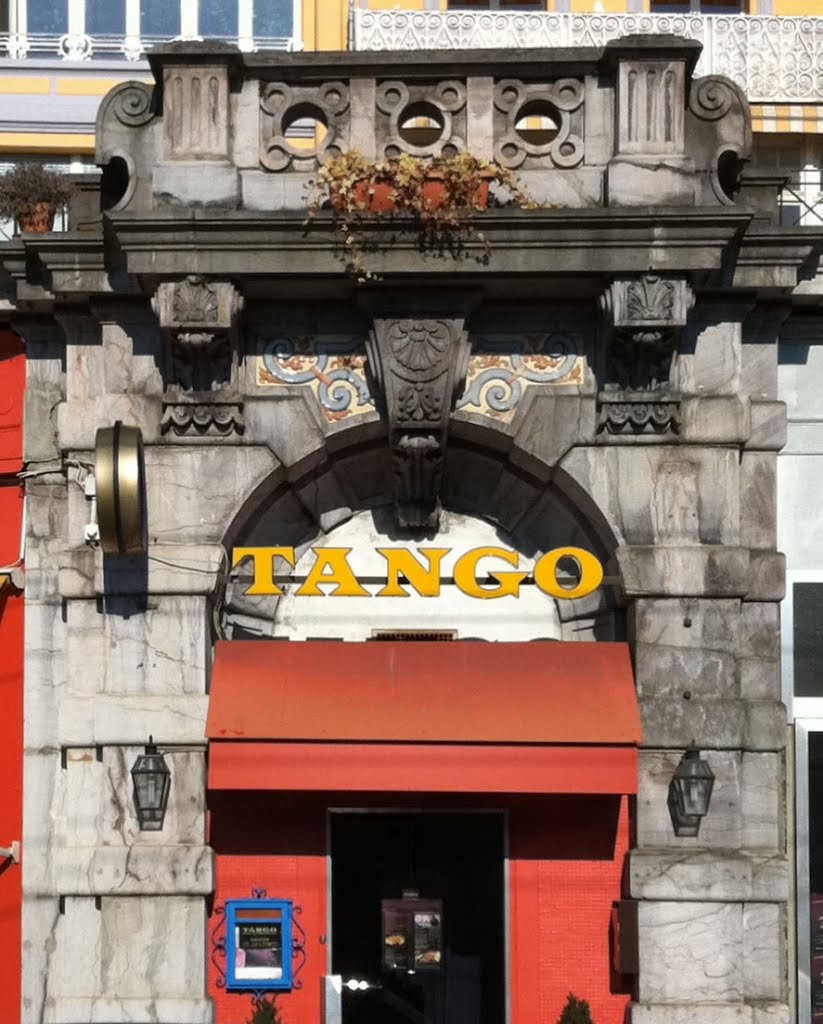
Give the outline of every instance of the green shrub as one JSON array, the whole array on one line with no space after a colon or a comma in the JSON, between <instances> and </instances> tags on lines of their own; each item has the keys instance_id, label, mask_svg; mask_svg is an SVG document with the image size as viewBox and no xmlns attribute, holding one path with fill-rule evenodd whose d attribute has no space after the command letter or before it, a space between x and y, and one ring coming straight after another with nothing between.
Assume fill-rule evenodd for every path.
<instances>
[{"instance_id":1,"label":"green shrub","mask_svg":"<svg viewBox=\"0 0 823 1024\"><path fill-rule=\"evenodd\" d=\"M247 1024L282 1024L282 1019L275 1004L275 997L265 997L253 1003L252 1016L248 1019Z\"/></svg>"},{"instance_id":2,"label":"green shrub","mask_svg":"<svg viewBox=\"0 0 823 1024\"><path fill-rule=\"evenodd\" d=\"M566 1004L558 1020L557 1024L593 1024L589 1003L585 1000L579 999L571 993L569 993Z\"/></svg>"}]
</instances>

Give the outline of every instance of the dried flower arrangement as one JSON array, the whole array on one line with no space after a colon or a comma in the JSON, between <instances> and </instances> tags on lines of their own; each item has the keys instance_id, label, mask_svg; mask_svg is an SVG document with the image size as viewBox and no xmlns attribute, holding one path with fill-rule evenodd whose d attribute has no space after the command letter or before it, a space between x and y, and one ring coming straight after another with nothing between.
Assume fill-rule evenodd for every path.
<instances>
[{"instance_id":1,"label":"dried flower arrangement","mask_svg":"<svg viewBox=\"0 0 823 1024\"><path fill-rule=\"evenodd\" d=\"M365 270L363 258L365 217L392 215L412 217L422 249L457 254L468 239L481 243L483 259L487 259L490 247L485 237L473 224L474 215L488 207L490 185L497 184L506 189L515 204L525 207L534 205L508 169L463 151L452 156L429 159L402 154L397 157L374 162L368 161L356 150L349 150L329 160L320 168L309 203L309 220L315 215L327 198L346 251L348 267L360 281L374 276Z\"/></svg>"}]
</instances>

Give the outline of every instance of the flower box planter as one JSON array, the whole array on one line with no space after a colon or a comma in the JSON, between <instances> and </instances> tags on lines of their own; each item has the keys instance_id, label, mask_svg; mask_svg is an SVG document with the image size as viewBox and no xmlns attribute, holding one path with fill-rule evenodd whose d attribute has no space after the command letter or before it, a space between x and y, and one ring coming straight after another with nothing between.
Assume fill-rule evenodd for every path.
<instances>
[{"instance_id":1,"label":"flower box planter","mask_svg":"<svg viewBox=\"0 0 823 1024\"><path fill-rule=\"evenodd\" d=\"M17 216L17 224L21 233L45 233L52 230L56 212L55 208L49 202L38 202L27 209L18 211Z\"/></svg>"},{"instance_id":2,"label":"flower box planter","mask_svg":"<svg viewBox=\"0 0 823 1024\"><path fill-rule=\"evenodd\" d=\"M392 182L375 178L356 182L353 188L354 206L360 211L379 214L393 213L397 210L395 186ZM422 186L422 208L427 213L446 209L452 206L447 185L443 174L436 172L430 172ZM485 210L488 205L490 183L496 176L491 172L480 172L475 185L476 190L470 210ZM332 193L330 201L333 208L338 211L346 209L347 203L344 195Z\"/></svg>"}]
</instances>

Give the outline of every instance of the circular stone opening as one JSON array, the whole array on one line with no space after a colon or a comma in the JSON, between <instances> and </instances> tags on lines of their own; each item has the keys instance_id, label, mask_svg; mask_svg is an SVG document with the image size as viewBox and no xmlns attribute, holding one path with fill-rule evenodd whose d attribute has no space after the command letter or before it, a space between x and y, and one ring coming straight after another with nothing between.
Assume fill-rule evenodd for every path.
<instances>
[{"instance_id":1,"label":"circular stone opening","mask_svg":"<svg viewBox=\"0 0 823 1024\"><path fill-rule=\"evenodd\" d=\"M283 134L293 150L305 150L307 154L314 153L320 148L328 132L328 125L325 114L319 107L312 104L305 103L296 105L287 110L283 118Z\"/></svg>"},{"instance_id":2,"label":"circular stone opening","mask_svg":"<svg viewBox=\"0 0 823 1024\"><path fill-rule=\"evenodd\" d=\"M403 141L418 148L428 147L436 143L441 137L444 131L445 123L442 112L432 104L427 102L420 102L407 105L401 113L398 120L398 133Z\"/></svg>"},{"instance_id":3,"label":"circular stone opening","mask_svg":"<svg viewBox=\"0 0 823 1024\"><path fill-rule=\"evenodd\" d=\"M523 105L518 112L515 119L515 131L522 141L532 146L545 146L550 144L558 135L560 128L560 117L557 111L547 100L537 100Z\"/></svg>"}]
</instances>

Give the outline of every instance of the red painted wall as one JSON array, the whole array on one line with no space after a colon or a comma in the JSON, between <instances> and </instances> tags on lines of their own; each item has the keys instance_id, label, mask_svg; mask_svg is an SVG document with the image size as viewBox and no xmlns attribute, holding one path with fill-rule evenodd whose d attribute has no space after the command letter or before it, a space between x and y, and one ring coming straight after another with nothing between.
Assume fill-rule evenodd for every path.
<instances>
[{"instance_id":1,"label":"red painted wall","mask_svg":"<svg viewBox=\"0 0 823 1024\"><path fill-rule=\"evenodd\" d=\"M612 906L621 896L621 877L629 841L628 797L613 796L473 797L472 798L471 809L507 808L509 817L509 939L511 1024L555 1024L570 991L590 1002L596 1024L622 1024L629 997L629 981L611 971L610 922ZM270 898L290 898L303 907L301 919L307 935L307 962L301 973L302 988L277 999L285 1024L320 1024L320 977L326 973L326 807L341 805L340 795L239 793L224 791L210 794L211 842L217 854L215 907L227 899L250 898L252 888L265 888ZM209 993L215 1000L215 1024L243 1024L250 1016L250 997L227 993L217 986L218 971L209 963ZM449 797L426 794L426 807L467 809L466 795ZM347 807L387 806L386 795L349 794ZM392 807L420 806L419 796L401 793L391 800ZM210 929L219 926L219 915L212 913Z\"/></svg>"},{"instance_id":2,"label":"red painted wall","mask_svg":"<svg viewBox=\"0 0 823 1024\"><path fill-rule=\"evenodd\" d=\"M22 828L23 675L23 595L10 585L0 586L0 772L0 846L6 846L21 838ZM15 334L0 330L0 566L12 565L18 560L22 517L22 490L16 476L22 467L22 402L25 374L23 347ZM20 940L21 874L19 865L0 859L0 967L0 1020L13 1024L20 1020L20 983L21 961Z\"/></svg>"}]
</instances>

